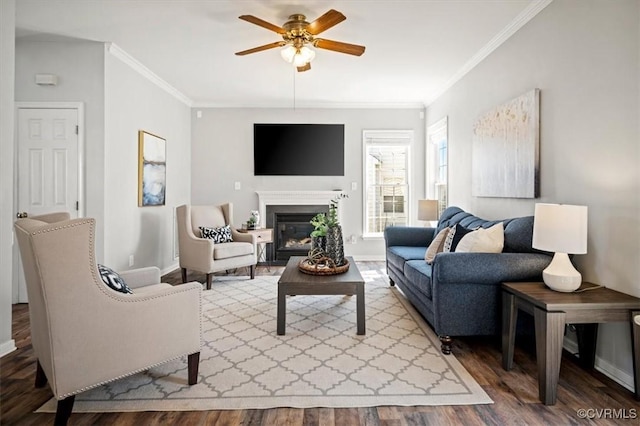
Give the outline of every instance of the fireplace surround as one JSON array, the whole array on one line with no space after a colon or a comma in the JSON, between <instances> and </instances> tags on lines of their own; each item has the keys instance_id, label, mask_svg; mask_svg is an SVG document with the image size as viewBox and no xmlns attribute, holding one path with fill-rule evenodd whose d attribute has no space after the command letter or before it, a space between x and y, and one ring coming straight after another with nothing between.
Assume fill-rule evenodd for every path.
<instances>
[{"instance_id":1,"label":"fireplace surround","mask_svg":"<svg viewBox=\"0 0 640 426\"><path fill-rule=\"evenodd\" d=\"M267 246L266 259L277 265L285 265L290 256L305 256L310 248L310 233L314 228L309 222L316 213L328 213L330 202L343 192L339 191L258 191L261 226L274 229L274 243ZM340 220L340 199L338 199L338 212Z\"/></svg>"}]
</instances>

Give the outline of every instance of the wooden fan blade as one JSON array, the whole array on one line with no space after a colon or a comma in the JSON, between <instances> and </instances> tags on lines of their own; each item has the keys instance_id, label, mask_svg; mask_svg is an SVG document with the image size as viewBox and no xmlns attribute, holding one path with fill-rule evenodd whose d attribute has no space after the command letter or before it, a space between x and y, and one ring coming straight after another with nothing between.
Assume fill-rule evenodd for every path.
<instances>
[{"instance_id":1,"label":"wooden fan blade","mask_svg":"<svg viewBox=\"0 0 640 426\"><path fill-rule=\"evenodd\" d=\"M285 41L279 41L281 42L276 42L264 45L250 49L238 52L235 53L235 55L241 56L258 52L278 47L282 46L287 43L283 42Z\"/></svg>"},{"instance_id":2,"label":"wooden fan blade","mask_svg":"<svg viewBox=\"0 0 640 426\"><path fill-rule=\"evenodd\" d=\"M306 27L307 32L313 35L317 35L326 30L332 27L345 20L346 18L342 13L335 10L331 9Z\"/></svg>"},{"instance_id":3,"label":"wooden fan blade","mask_svg":"<svg viewBox=\"0 0 640 426\"><path fill-rule=\"evenodd\" d=\"M365 50L365 46L363 46L325 39L315 39L314 46L318 48L330 50L338 52L357 56L361 56Z\"/></svg>"},{"instance_id":4,"label":"wooden fan blade","mask_svg":"<svg viewBox=\"0 0 640 426\"><path fill-rule=\"evenodd\" d=\"M311 67L310 63L308 63L303 66L297 67L297 71L300 72L302 72L307 71L311 69Z\"/></svg>"},{"instance_id":5,"label":"wooden fan blade","mask_svg":"<svg viewBox=\"0 0 640 426\"><path fill-rule=\"evenodd\" d=\"M238 18L254 24L275 32L279 34L284 34L287 32L283 28L273 24L251 15L243 15Z\"/></svg>"}]
</instances>

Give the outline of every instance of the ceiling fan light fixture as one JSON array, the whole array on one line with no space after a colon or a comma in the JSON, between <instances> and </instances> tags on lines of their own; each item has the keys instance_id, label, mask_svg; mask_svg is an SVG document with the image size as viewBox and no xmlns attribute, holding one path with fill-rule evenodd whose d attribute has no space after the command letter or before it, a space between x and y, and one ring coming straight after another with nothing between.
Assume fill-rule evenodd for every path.
<instances>
[{"instance_id":1,"label":"ceiling fan light fixture","mask_svg":"<svg viewBox=\"0 0 640 426\"><path fill-rule=\"evenodd\" d=\"M282 49L281 50L281 55L284 60L289 63L293 63L294 57L297 53L297 49L292 45L288 45Z\"/></svg>"},{"instance_id":2,"label":"ceiling fan light fixture","mask_svg":"<svg viewBox=\"0 0 640 426\"><path fill-rule=\"evenodd\" d=\"M315 58L315 51L305 46L304 46L297 51L293 59L293 62L296 67L300 67L305 65L310 62Z\"/></svg>"}]
</instances>

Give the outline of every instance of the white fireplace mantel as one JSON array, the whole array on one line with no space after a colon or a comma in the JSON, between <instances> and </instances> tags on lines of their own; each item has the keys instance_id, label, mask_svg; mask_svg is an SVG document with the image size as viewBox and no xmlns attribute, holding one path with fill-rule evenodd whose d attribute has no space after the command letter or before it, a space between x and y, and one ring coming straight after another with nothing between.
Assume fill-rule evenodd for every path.
<instances>
[{"instance_id":1,"label":"white fireplace mantel","mask_svg":"<svg viewBox=\"0 0 640 426\"><path fill-rule=\"evenodd\" d=\"M255 191L258 195L260 219L260 226L266 227L266 205L329 205L331 201L343 193L342 191L326 190L305 190L285 191L282 190L278 191ZM338 208L338 212L339 220L342 220L341 213L342 209ZM342 198L338 198L338 207Z\"/></svg>"}]
</instances>

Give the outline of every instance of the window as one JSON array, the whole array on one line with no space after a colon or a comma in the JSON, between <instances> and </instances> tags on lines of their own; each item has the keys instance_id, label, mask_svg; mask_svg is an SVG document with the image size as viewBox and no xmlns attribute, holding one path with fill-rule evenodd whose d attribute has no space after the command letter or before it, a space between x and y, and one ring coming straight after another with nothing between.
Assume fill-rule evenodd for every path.
<instances>
[{"instance_id":1,"label":"window","mask_svg":"<svg viewBox=\"0 0 640 426\"><path fill-rule=\"evenodd\" d=\"M372 237L381 236L386 226L408 225L410 219L408 215L410 205L409 168L410 149L413 139L413 130L399 131L365 130L363 134L364 146L364 175L365 188L364 195L364 236Z\"/></svg>"},{"instance_id":2,"label":"window","mask_svg":"<svg viewBox=\"0 0 640 426\"><path fill-rule=\"evenodd\" d=\"M448 204L447 198L448 164L448 141L447 116L427 127L426 166L426 199L438 199L438 212L440 216Z\"/></svg>"}]
</instances>

